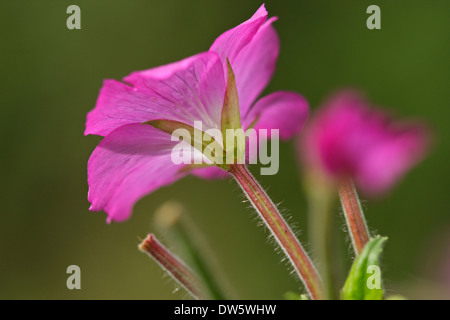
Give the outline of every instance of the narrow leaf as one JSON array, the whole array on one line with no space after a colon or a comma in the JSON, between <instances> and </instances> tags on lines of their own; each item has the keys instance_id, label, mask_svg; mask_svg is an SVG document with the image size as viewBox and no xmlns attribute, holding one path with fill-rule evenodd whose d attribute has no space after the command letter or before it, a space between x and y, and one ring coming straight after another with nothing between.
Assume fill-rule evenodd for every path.
<instances>
[{"instance_id":1,"label":"narrow leaf","mask_svg":"<svg viewBox=\"0 0 450 320\"><path fill-rule=\"evenodd\" d=\"M369 240L360 254L355 260L350 271L349 275L341 292L341 299L346 300L383 300L383 292L381 280L381 273L379 263L379 258L382 252L383 246L387 239L388 238L378 236Z\"/></svg>"}]
</instances>

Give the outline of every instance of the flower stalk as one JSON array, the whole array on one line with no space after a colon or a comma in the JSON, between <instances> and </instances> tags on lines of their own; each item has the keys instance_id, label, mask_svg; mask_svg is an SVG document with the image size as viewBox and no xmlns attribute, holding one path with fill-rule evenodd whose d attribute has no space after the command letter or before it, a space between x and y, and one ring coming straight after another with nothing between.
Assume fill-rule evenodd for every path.
<instances>
[{"instance_id":1,"label":"flower stalk","mask_svg":"<svg viewBox=\"0 0 450 320\"><path fill-rule=\"evenodd\" d=\"M318 265L319 272L323 280L326 299L332 300L336 298L337 291L336 287L338 275L336 263L336 251L333 208L336 196L335 189L330 186L321 174L313 170L311 170L303 175L304 183L308 206L308 232L312 250Z\"/></svg>"},{"instance_id":2,"label":"flower stalk","mask_svg":"<svg viewBox=\"0 0 450 320\"><path fill-rule=\"evenodd\" d=\"M206 299L204 292L203 286L197 275L193 273L191 269L160 243L153 234L149 234L141 243L139 246L139 250L147 254L157 262L166 273L167 273L197 300L202 300Z\"/></svg>"},{"instance_id":3,"label":"flower stalk","mask_svg":"<svg viewBox=\"0 0 450 320\"><path fill-rule=\"evenodd\" d=\"M324 298L321 278L307 254L300 243L271 200L266 193L248 170L245 164L235 164L230 166L229 172L236 180L241 188L269 229L280 246L288 257L297 274L305 286L312 299L316 300Z\"/></svg>"},{"instance_id":4,"label":"flower stalk","mask_svg":"<svg viewBox=\"0 0 450 320\"><path fill-rule=\"evenodd\" d=\"M338 189L339 195L343 211L349 231L356 256L358 256L362 251L364 247L369 241L370 237L367 225L364 216L360 201L356 190L352 180L350 179L343 179L339 182Z\"/></svg>"}]
</instances>

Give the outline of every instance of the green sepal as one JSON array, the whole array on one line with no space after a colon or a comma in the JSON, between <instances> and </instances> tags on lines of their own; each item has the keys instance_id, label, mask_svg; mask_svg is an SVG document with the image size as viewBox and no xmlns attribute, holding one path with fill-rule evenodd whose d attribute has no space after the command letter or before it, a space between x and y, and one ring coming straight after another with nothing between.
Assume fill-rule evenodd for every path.
<instances>
[{"instance_id":1,"label":"green sepal","mask_svg":"<svg viewBox=\"0 0 450 320\"><path fill-rule=\"evenodd\" d=\"M245 139L240 141L243 142L235 146L235 142L231 145L226 145L228 140L235 137L228 137L228 133L232 132L241 134L244 136L245 134L242 130L241 124L239 103L239 99L235 80L235 76L229 61L227 58L227 84L221 117L221 128L223 139L223 145L229 160L237 160L238 157L245 154ZM233 131L226 131L229 129ZM238 161L232 161L236 163Z\"/></svg>"},{"instance_id":2,"label":"green sepal","mask_svg":"<svg viewBox=\"0 0 450 320\"><path fill-rule=\"evenodd\" d=\"M221 118L221 125L222 133L225 138L226 134L226 129L241 129L240 113L239 106L239 101L238 94L235 81L235 76L229 61L227 58L227 84L225 96L223 106Z\"/></svg>"},{"instance_id":3,"label":"green sepal","mask_svg":"<svg viewBox=\"0 0 450 320\"><path fill-rule=\"evenodd\" d=\"M177 121L162 119L155 120L151 120L143 123L141 123L150 125L160 130L172 135L176 129L183 129L188 131L191 137L190 142L192 146L200 151L205 155L217 166L226 170L229 168L225 163L224 158L225 154L222 147L220 145L214 138L203 131L193 127L187 124ZM218 155L216 155L222 159L222 164L216 162L214 156L209 156L204 150L210 150L212 146L215 146L218 151Z\"/></svg>"}]
</instances>

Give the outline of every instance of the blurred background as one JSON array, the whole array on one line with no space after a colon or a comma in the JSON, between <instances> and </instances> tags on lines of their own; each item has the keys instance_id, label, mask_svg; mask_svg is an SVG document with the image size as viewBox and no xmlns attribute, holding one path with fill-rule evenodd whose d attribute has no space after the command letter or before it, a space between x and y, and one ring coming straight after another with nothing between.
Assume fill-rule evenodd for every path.
<instances>
[{"instance_id":1,"label":"blurred background","mask_svg":"<svg viewBox=\"0 0 450 320\"><path fill-rule=\"evenodd\" d=\"M139 240L155 230L152 220L155 210L168 200L176 200L184 205L194 223L213 252L237 299L280 299L286 291L303 292L267 238L267 233L255 220L255 214L249 209L235 183L229 180L207 181L189 177L146 197L136 204L132 218L125 223L106 225L106 214L88 212L86 168L88 158L101 137L83 135L86 113L93 108L104 78L120 79L131 72L169 63L208 49L218 35L249 18L263 2L259 1L212 1L204 0L178 1L120 0L30 1L2 1L0 8L1 60L0 129L1 148L0 167L0 299L176 299L186 297L162 272L156 264L137 250ZM265 93L283 89L297 91L304 95L314 110L331 91L348 86L360 88L375 103L402 117L423 118L434 130L434 145L428 157L400 182L391 193L380 199L365 202L367 219L373 231L390 237L383 258L385 284L389 293L398 293L410 298L450 298L450 124L449 86L450 82L450 2L443 0L421 1L266 1L269 15L280 17L275 24L281 41L281 51L276 72ZM277 175L260 177L260 181L301 230L300 237L305 244L308 238L305 200L293 142L281 145L280 170ZM344 273L351 261L350 246L343 231L344 221L335 207L336 227L342 241L339 245ZM381 30L368 30L366 8L373 3L381 7ZM71 3L81 7L81 30L68 30L66 9ZM68 290L66 268L73 264L81 267L81 290Z\"/></svg>"}]
</instances>

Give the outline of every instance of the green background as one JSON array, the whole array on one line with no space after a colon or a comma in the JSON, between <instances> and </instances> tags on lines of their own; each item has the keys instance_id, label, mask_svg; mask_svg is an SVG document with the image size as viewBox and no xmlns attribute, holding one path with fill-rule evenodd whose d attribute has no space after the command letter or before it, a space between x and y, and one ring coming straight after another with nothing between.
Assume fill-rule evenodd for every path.
<instances>
[{"instance_id":1,"label":"green background","mask_svg":"<svg viewBox=\"0 0 450 320\"><path fill-rule=\"evenodd\" d=\"M218 35L249 18L260 5L261 1L172 1L125 0L26 1L1 1L0 8L1 107L0 208L0 299L162 299L187 297L180 291L173 293L175 286L150 259L137 250L138 239L155 230L152 220L153 212L167 200L176 200L182 203L216 257L237 298L256 299L279 299L288 290L303 291L266 238L268 233L255 221L255 215L243 198L235 183L228 180L204 181L190 176L139 201L130 220L124 223L107 225L105 214L88 212L86 166L90 154L101 138L83 135L86 113L93 108L104 78L120 79L131 72L169 63L208 49ZM280 17L275 26L281 39L281 49L276 72L266 92L284 89L300 92L308 99L314 110L331 91L348 86L362 89L375 104L385 107L401 117L423 118L434 129L434 143L428 157L410 173L387 195L380 199L365 202L367 219L371 230L390 237L383 258L386 283L389 292L403 294L411 298L448 298L450 270L445 283L445 260L450 269L450 199L450 145L449 106L450 2L445 0L421 1L355 1L267 1L268 14ZM300 239L307 244L306 204L292 141L281 146L280 172L276 175L259 178L275 202L279 202L301 231ZM66 9L72 3L81 7L82 30L66 29ZM372 3L381 7L382 30L366 29L366 9ZM80 265L82 290L66 289L66 267L72 264ZM336 205L335 214L340 238L345 240L344 223ZM348 241L338 244L348 266L351 252Z\"/></svg>"}]
</instances>

